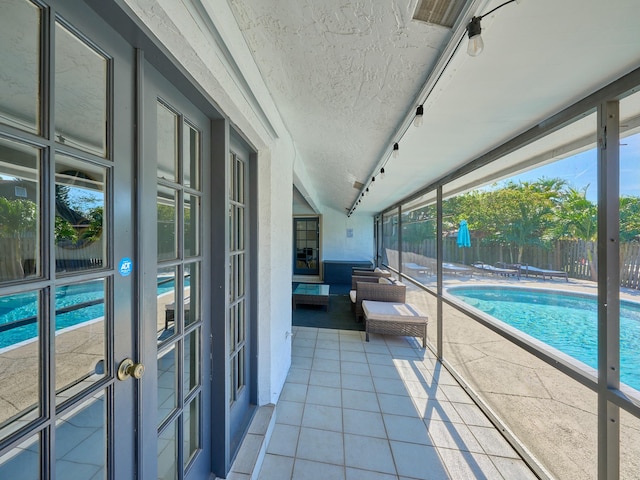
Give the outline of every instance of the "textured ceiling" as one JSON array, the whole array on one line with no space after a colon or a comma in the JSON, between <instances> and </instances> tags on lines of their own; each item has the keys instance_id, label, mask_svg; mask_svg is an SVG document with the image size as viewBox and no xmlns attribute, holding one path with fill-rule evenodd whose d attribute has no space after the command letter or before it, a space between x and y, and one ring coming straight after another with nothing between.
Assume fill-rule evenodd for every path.
<instances>
[{"instance_id":1,"label":"textured ceiling","mask_svg":"<svg viewBox=\"0 0 640 480\"><path fill-rule=\"evenodd\" d=\"M372 174L384 164L387 174L373 185L356 213L374 213L472 160L640 65L640 38L637 27L638 0L523 0L509 4L482 20L485 51L478 57L467 56L463 22L452 30L411 20L417 0L324 0L320 2L309 0L228 0L237 22L295 143L299 159L305 166L320 206L346 211L361 194L353 186L354 181L369 183ZM504 2L500 1L470 1L464 16L481 15ZM420 129L408 125L418 101L425 104L425 123ZM400 157L389 160L391 144L400 143ZM451 56L441 76L429 74Z\"/></svg>"},{"instance_id":2,"label":"textured ceiling","mask_svg":"<svg viewBox=\"0 0 640 480\"><path fill-rule=\"evenodd\" d=\"M297 151L311 177L317 181L316 190L320 194L319 202L339 210L350 207L359 192L352 186L355 181L365 182L375 165L376 160L386 148L395 128L409 109L414 108L413 101L451 33L449 29L412 20L414 2L373 0L353 2L345 0L301 1L297 0L271 1L231 0L230 4L251 51L296 144Z\"/></svg>"}]
</instances>

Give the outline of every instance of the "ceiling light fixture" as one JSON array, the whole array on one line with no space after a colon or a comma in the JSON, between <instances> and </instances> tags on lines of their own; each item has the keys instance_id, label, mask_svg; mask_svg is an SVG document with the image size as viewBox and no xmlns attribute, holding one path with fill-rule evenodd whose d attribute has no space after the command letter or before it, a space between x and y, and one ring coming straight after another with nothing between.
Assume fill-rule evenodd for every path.
<instances>
[{"instance_id":1,"label":"ceiling light fixture","mask_svg":"<svg viewBox=\"0 0 640 480\"><path fill-rule=\"evenodd\" d=\"M399 145L398 143L394 143L393 148L393 152L392 154L393 158L398 158L399 154Z\"/></svg>"},{"instance_id":2,"label":"ceiling light fixture","mask_svg":"<svg viewBox=\"0 0 640 480\"><path fill-rule=\"evenodd\" d=\"M483 51L484 43L481 34L481 19L485 17L508 4L515 2L519 4L519 0L508 0L483 15L472 17L466 28L467 30L469 41L468 40L467 53L471 56L478 56Z\"/></svg>"},{"instance_id":3,"label":"ceiling light fixture","mask_svg":"<svg viewBox=\"0 0 640 480\"><path fill-rule=\"evenodd\" d=\"M423 116L424 112L423 105L419 105L416 109L416 112L413 124L414 124L415 127L419 127L422 126L423 122Z\"/></svg>"},{"instance_id":4,"label":"ceiling light fixture","mask_svg":"<svg viewBox=\"0 0 640 480\"><path fill-rule=\"evenodd\" d=\"M456 31L459 35L455 44L452 43L450 48L445 51L446 55L439 60L439 65L433 75L429 77L427 83L424 88L429 88L420 93L416 101L423 101L416 107L414 118L412 119L405 117L401 129L402 131L396 133L395 138L402 138L412 123L417 127L423 124L424 120L424 105L427 101L455 55L464 42L465 37L469 37L468 53L474 56L478 55L482 50L483 39L480 37L481 29L481 20L492 13L506 5L515 2L520 4L520 0L508 0L482 15L472 17L467 26L463 28L463 23ZM354 213L359 200L361 196L355 199L350 213ZM399 150L395 149L396 143L392 152L394 159ZM377 176L373 175L368 185L372 185ZM380 171L379 175L384 179L384 166ZM374 172L379 167L375 166ZM386 155L385 150L381 154Z\"/></svg>"}]
</instances>

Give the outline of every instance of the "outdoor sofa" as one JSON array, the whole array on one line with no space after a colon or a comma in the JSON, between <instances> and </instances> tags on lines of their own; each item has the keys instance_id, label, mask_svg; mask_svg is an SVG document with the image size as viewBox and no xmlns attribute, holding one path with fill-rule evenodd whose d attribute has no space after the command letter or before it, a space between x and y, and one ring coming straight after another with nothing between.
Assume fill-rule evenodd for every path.
<instances>
[{"instance_id":1,"label":"outdoor sofa","mask_svg":"<svg viewBox=\"0 0 640 480\"><path fill-rule=\"evenodd\" d=\"M361 321L364 313L362 307L363 300L369 300L385 302L395 302L404 303L406 299L406 285L383 278L373 283L370 279L363 281L356 281L355 285L355 289L351 290L350 295L355 316L356 321Z\"/></svg>"},{"instance_id":2,"label":"outdoor sofa","mask_svg":"<svg viewBox=\"0 0 640 480\"><path fill-rule=\"evenodd\" d=\"M383 269L377 268L370 270L353 268L352 272L352 276L360 276L383 277L391 277L391 272Z\"/></svg>"}]
</instances>

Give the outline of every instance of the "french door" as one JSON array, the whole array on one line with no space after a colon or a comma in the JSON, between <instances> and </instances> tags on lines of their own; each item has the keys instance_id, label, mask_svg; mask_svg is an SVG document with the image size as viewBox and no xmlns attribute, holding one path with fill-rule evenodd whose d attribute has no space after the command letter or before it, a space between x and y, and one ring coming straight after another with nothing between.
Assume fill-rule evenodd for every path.
<instances>
[{"instance_id":1,"label":"french door","mask_svg":"<svg viewBox=\"0 0 640 480\"><path fill-rule=\"evenodd\" d=\"M100 23L93 12L80 2L58 1L1 0L0 9L0 252L0 479L97 479L134 478L136 469L136 426L138 379L143 373L135 340L138 328L136 289L140 263L135 253L133 119L130 107L133 103L133 50Z\"/></svg>"},{"instance_id":2,"label":"french door","mask_svg":"<svg viewBox=\"0 0 640 480\"><path fill-rule=\"evenodd\" d=\"M144 60L143 56L106 25L84 2L69 0L0 0L0 479L177 479L208 478L210 474L210 343L210 300L200 293L211 269L203 248L211 243L207 232L211 208L208 196L210 121Z\"/></svg>"},{"instance_id":3,"label":"french door","mask_svg":"<svg viewBox=\"0 0 640 480\"><path fill-rule=\"evenodd\" d=\"M320 224L319 217L301 217L299 218L294 218L293 233L294 231L294 274L305 275L319 275L319 230Z\"/></svg>"},{"instance_id":4,"label":"french door","mask_svg":"<svg viewBox=\"0 0 640 480\"><path fill-rule=\"evenodd\" d=\"M142 305L156 304L154 308L141 312L143 324L142 347L149 377L141 392L143 445L158 445L153 457L146 455L150 471L157 469L157 478L163 480L207 478L211 470L210 453L210 351L211 345L210 318L205 319L203 312L211 312L210 297L202 295L203 284L209 276L210 268L205 248L210 248L209 222L203 219L210 214L209 183L209 165L210 125L209 119L185 98L147 62L139 61L145 79L140 92L143 103L144 132L142 146L142 165L139 185L141 261L146 266L142 283Z\"/></svg>"}]
</instances>

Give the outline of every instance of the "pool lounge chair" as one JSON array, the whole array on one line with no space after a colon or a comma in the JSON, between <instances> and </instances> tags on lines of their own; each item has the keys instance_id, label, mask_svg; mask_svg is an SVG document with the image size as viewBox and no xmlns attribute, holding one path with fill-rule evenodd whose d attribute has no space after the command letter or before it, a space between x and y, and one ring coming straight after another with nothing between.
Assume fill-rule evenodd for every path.
<instances>
[{"instance_id":1,"label":"pool lounge chair","mask_svg":"<svg viewBox=\"0 0 640 480\"><path fill-rule=\"evenodd\" d=\"M467 274L473 277L473 269L465 266L461 266L450 263L442 263L443 273L448 274L453 274L457 275L462 274Z\"/></svg>"},{"instance_id":2,"label":"pool lounge chair","mask_svg":"<svg viewBox=\"0 0 640 480\"><path fill-rule=\"evenodd\" d=\"M420 275L418 274L430 275L432 272L431 268L427 266L419 265L415 263L403 263L403 266L407 274L412 275Z\"/></svg>"},{"instance_id":3,"label":"pool lounge chair","mask_svg":"<svg viewBox=\"0 0 640 480\"><path fill-rule=\"evenodd\" d=\"M529 277L529 275L536 276L542 276L543 280L550 279L555 278L553 277L564 278L568 283L568 276L567 272L563 271L551 270L543 269L526 265L520 265L520 272L526 276L524 277Z\"/></svg>"},{"instance_id":4,"label":"pool lounge chair","mask_svg":"<svg viewBox=\"0 0 640 480\"><path fill-rule=\"evenodd\" d=\"M520 269L516 268L504 268L498 267L480 262L476 262L471 265L480 271L493 274L507 277L510 276L514 276L520 279Z\"/></svg>"}]
</instances>

